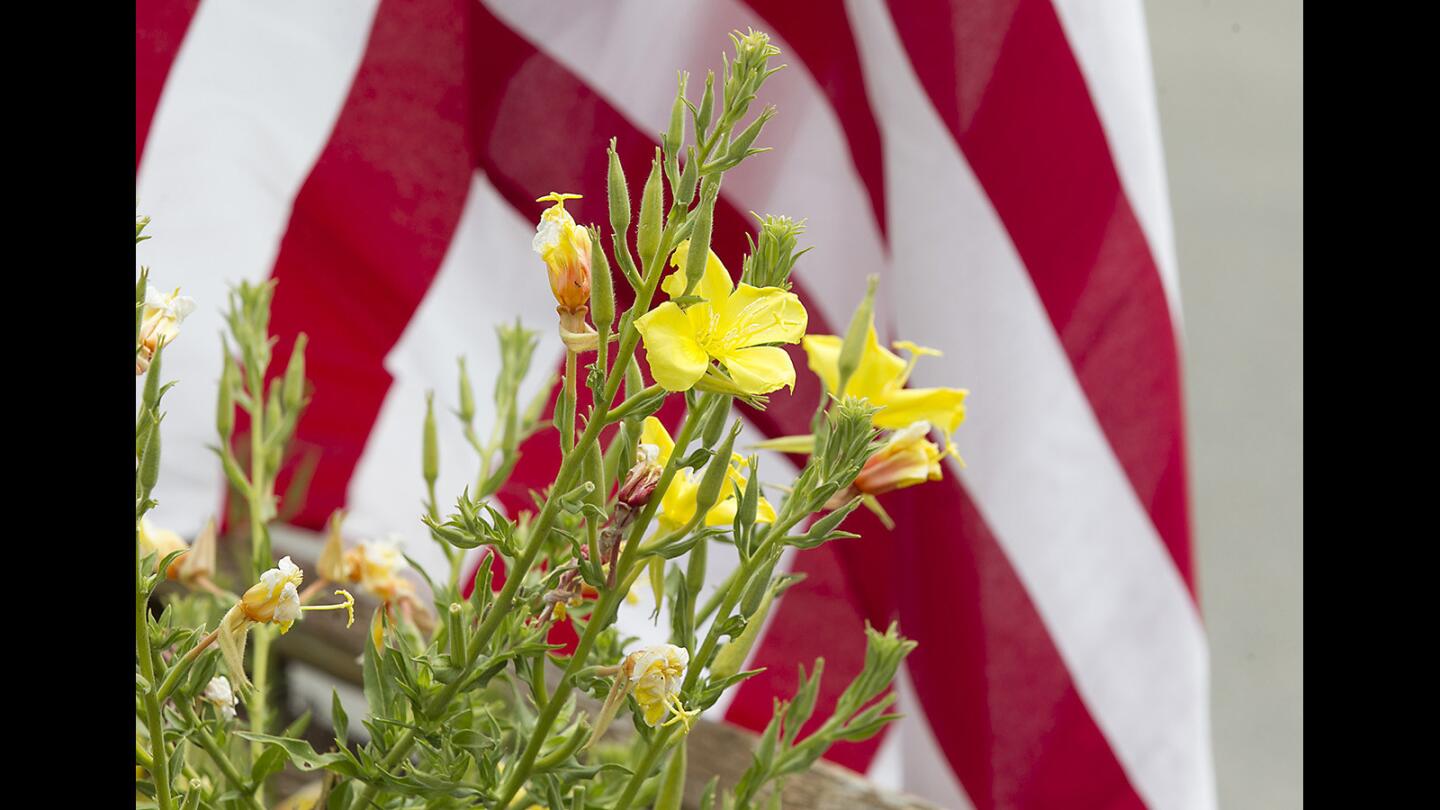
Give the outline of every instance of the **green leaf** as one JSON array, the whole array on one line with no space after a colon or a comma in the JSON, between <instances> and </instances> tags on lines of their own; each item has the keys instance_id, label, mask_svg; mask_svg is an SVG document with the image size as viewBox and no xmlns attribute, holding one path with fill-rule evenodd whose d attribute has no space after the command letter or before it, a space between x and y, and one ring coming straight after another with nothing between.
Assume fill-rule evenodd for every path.
<instances>
[{"instance_id":1,"label":"green leaf","mask_svg":"<svg viewBox=\"0 0 1440 810\"><path fill-rule=\"evenodd\" d=\"M253 742L258 742L282 751L292 765L302 772L309 772L325 769L353 778L359 775L359 771L346 755L339 753L317 754L307 742L301 740L242 731L237 731L236 735Z\"/></svg>"}]
</instances>

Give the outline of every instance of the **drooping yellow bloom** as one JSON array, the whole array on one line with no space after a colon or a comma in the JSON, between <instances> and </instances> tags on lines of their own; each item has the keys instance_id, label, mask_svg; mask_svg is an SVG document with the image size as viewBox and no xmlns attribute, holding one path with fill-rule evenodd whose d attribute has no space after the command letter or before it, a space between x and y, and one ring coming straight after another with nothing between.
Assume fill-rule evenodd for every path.
<instances>
[{"instance_id":1,"label":"drooping yellow bloom","mask_svg":"<svg viewBox=\"0 0 1440 810\"><path fill-rule=\"evenodd\" d=\"M658 644L639 649L627 655L618 667L613 685L597 717L590 741L586 746L592 745L603 735L627 695L633 694L646 723L651 727L667 726L680 721L688 730L696 712L685 709L680 699L680 693L689 659L688 650L671 644ZM665 720L666 715L672 712L676 715L669 720Z\"/></svg>"},{"instance_id":2,"label":"drooping yellow bloom","mask_svg":"<svg viewBox=\"0 0 1440 810\"><path fill-rule=\"evenodd\" d=\"M302 606L299 593L304 577L303 571L286 556L280 560L277 566L264 572L257 583L249 588L235 605L222 618L217 637L220 648L237 686L249 689L250 683L243 666L243 655L251 624L276 623L283 635L304 611L345 610L347 614L347 628L354 622L354 597L347 591L337 589L336 594L343 597L343 602L329 605L313 606Z\"/></svg>"},{"instance_id":3,"label":"drooping yellow bloom","mask_svg":"<svg viewBox=\"0 0 1440 810\"><path fill-rule=\"evenodd\" d=\"M678 471L662 496L658 521L661 532L675 531L687 525L695 514L700 483L700 477L687 468ZM704 525L709 526L724 526L733 524L738 505L735 486L742 492L750 483L742 473L748 466L746 459L738 454L733 454L727 474L728 485L723 489L719 501L705 514ZM667 464L674 450L674 442L660 421L652 416L646 418L643 424L640 443L654 446L658 452L657 463L662 467ZM773 507L762 495L758 499L756 523L773 523L777 517Z\"/></svg>"},{"instance_id":4,"label":"drooping yellow bloom","mask_svg":"<svg viewBox=\"0 0 1440 810\"><path fill-rule=\"evenodd\" d=\"M178 336L180 323L195 309L195 301L189 297L179 295L179 288L167 295L154 286L147 285L140 332L140 348L136 361L136 375L144 374L148 368L158 347L172 341Z\"/></svg>"},{"instance_id":5,"label":"drooping yellow bloom","mask_svg":"<svg viewBox=\"0 0 1440 810\"><path fill-rule=\"evenodd\" d=\"M918 421L927 422L941 430L946 438L946 452L957 455L951 436L965 418L965 400L968 390L953 388L904 388L919 356L941 354L937 350L925 348L907 341L896 342L895 347L912 355L907 362L880 345L872 322L869 329L859 365L848 381L844 392L838 392L839 378L838 365L843 337L831 335L807 335L801 343L807 354L810 368L823 380L828 390L836 395L864 398L880 410L874 417L874 424L881 429L903 430Z\"/></svg>"},{"instance_id":6,"label":"drooping yellow bloom","mask_svg":"<svg viewBox=\"0 0 1440 810\"><path fill-rule=\"evenodd\" d=\"M786 387L794 388L794 368L785 350L770 344L798 342L803 337L808 315L796 295L777 288L757 288L745 283L733 287L728 272L712 250L693 293L704 300L683 310L673 301L665 302L635 322L643 339L651 371L658 384L671 391L687 391L713 370L712 361L717 361L729 375L728 385L742 395L761 395ZM661 285L672 299L684 295L686 280L683 269L690 243L682 243L674 252L671 263L676 269Z\"/></svg>"},{"instance_id":7,"label":"drooping yellow bloom","mask_svg":"<svg viewBox=\"0 0 1440 810\"><path fill-rule=\"evenodd\" d=\"M627 657L622 665L621 677L628 677L631 691L640 707L646 723L652 727L659 725L666 715L673 710L677 716L669 722L687 721L689 715L679 703L679 694L689 657L688 650L671 644L660 644L638 650Z\"/></svg>"},{"instance_id":8,"label":"drooping yellow bloom","mask_svg":"<svg viewBox=\"0 0 1440 810\"><path fill-rule=\"evenodd\" d=\"M582 195L553 193L538 198L537 202L554 202L552 206L544 211L538 224L532 247L546 264L552 291L561 309L575 311L588 306L590 287L591 243L588 231L578 226L564 206L566 200L579 199Z\"/></svg>"},{"instance_id":9,"label":"drooping yellow bloom","mask_svg":"<svg viewBox=\"0 0 1440 810\"><path fill-rule=\"evenodd\" d=\"M903 429L892 434L886 444L868 460L854 482L854 488L865 495L876 495L942 478L941 453L938 447L927 438L931 427L928 422L918 421Z\"/></svg>"}]
</instances>

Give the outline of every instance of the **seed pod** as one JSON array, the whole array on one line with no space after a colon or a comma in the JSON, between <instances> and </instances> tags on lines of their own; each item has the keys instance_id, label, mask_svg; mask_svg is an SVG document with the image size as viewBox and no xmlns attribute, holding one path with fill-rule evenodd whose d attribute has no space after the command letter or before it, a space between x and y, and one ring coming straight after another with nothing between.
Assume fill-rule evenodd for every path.
<instances>
[{"instance_id":1,"label":"seed pod","mask_svg":"<svg viewBox=\"0 0 1440 810\"><path fill-rule=\"evenodd\" d=\"M613 233L624 234L628 232L631 220L631 213L627 182L616 149L616 139L612 137L608 151L609 163L607 190L611 228Z\"/></svg>"},{"instance_id":2,"label":"seed pod","mask_svg":"<svg viewBox=\"0 0 1440 810\"><path fill-rule=\"evenodd\" d=\"M286 371L283 386L283 399L286 412L291 413L297 412L302 403L305 384L305 349L308 339L307 335L302 332L297 336Z\"/></svg>"},{"instance_id":3,"label":"seed pod","mask_svg":"<svg viewBox=\"0 0 1440 810\"><path fill-rule=\"evenodd\" d=\"M656 256L660 241L663 223L663 181L661 175L661 151L657 148L650 174L643 189L637 234L637 247L643 270L647 273L651 271L651 263L664 261L664 257Z\"/></svg>"},{"instance_id":4,"label":"seed pod","mask_svg":"<svg viewBox=\"0 0 1440 810\"><path fill-rule=\"evenodd\" d=\"M433 486L438 477L438 441L436 423L433 406L433 391L429 391L427 395L426 413L423 425L422 448L422 476L429 486Z\"/></svg>"},{"instance_id":5,"label":"seed pod","mask_svg":"<svg viewBox=\"0 0 1440 810\"><path fill-rule=\"evenodd\" d=\"M608 336L615 319L615 303L611 270L597 230L591 228L591 279L590 296L591 316L595 327L602 336Z\"/></svg>"}]
</instances>

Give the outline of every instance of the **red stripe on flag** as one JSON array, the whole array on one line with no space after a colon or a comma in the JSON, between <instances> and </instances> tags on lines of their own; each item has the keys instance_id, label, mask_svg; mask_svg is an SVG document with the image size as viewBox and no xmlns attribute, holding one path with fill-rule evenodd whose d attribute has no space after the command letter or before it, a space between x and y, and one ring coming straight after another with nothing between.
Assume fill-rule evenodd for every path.
<instances>
[{"instance_id":1,"label":"red stripe on flag","mask_svg":"<svg viewBox=\"0 0 1440 810\"><path fill-rule=\"evenodd\" d=\"M1026 267L1104 433L1181 574L1193 592L1193 567L1186 495L1179 361L1174 329L1155 261L1118 177L1103 127L1050 0L890 0L890 9L911 62L933 104L985 190Z\"/></svg>"},{"instance_id":2,"label":"red stripe on flag","mask_svg":"<svg viewBox=\"0 0 1440 810\"><path fill-rule=\"evenodd\" d=\"M887 231L883 156L880 132L870 103L853 33L844 3L839 0L827 0L823 3L796 3L789 0L745 0L791 48L812 75L838 118L857 173L868 194L878 229L883 238Z\"/></svg>"},{"instance_id":3,"label":"red stripe on flag","mask_svg":"<svg viewBox=\"0 0 1440 810\"><path fill-rule=\"evenodd\" d=\"M138 170L149 131L167 77L200 0L139 0L136 5L136 71L135 82L136 126L136 170Z\"/></svg>"},{"instance_id":4,"label":"red stripe on flag","mask_svg":"<svg viewBox=\"0 0 1440 810\"><path fill-rule=\"evenodd\" d=\"M298 333L308 333L307 371L313 380L313 398L294 438L298 452L322 451L296 525L319 529L332 511L344 505L348 486L392 380L383 364L433 281L453 236L467 195L473 168L466 125L464 30L471 3L443 0L415 3L384 0L378 9L364 56L329 140L298 195L272 274L278 280L270 326L277 339L271 371L280 374ZM287 470L276 489L283 493L290 477Z\"/></svg>"}]
</instances>

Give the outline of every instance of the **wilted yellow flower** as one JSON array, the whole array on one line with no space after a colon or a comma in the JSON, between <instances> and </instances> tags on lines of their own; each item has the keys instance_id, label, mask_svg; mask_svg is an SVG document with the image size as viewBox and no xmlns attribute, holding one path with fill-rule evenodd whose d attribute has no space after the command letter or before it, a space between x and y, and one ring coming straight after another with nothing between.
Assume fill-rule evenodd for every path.
<instances>
[{"instance_id":1,"label":"wilted yellow flower","mask_svg":"<svg viewBox=\"0 0 1440 810\"><path fill-rule=\"evenodd\" d=\"M618 490L617 501L635 509L647 504L663 472L664 463L660 458L660 450L657 445L642 441L637 446L635 461Z\"/></svg>"},{"instance_id":2,"label":"wilted yellow flower","mask_svg":"<svg viewBox=\"0 0 1440 810\"><path fill-rule=\"evenodd\" d=\"M887 443L868 460L854 482L854 489L868 495L876 495L942 478L941 455L940 448L927 438L931 427L928 422L919 421L891 435Z\"/></svg>"},{"instance_id":3,"label":"wilted yellow flower","mask_svg":"<svg viewBox=\"0 0 1440 810\"><path fill-rule=\"evenodd\" d=\"M686 525L695 515L701 478L687 468L677 471L662 497L658 523L662 531L674 531ZM705 514L705 526L723 526L733 524L738 504L734 485L743 492L749 484L742 472L748 467L748 462L740 454L732 454L727 479L733 486L726 485L715 505ZM674 450L674 442L658 418L651 416L644 420L640 442L654 446L657 451L657 463L662 467L667 464ZM776 517L773 507L762 495L758 500L756 522L761 523L773 523Z\"/></svg>"},{"instance_id":4,"label":"wilted yellow flower","mask_svg":"<svg viewBox=\"0 0 1440 810\"><path fill-rule=\"evenodd\" d=\"M719 377L710 363L717 360L730 377L718 379L726 389L742 395L762 395L784 387L793 387L796 373L785 350L770 344L798 342L803 337L808 314L795 294L773 287L759 289L743 282L735 288L722 262L712 251L693 293L704 300L683 310L673 300L663 303L635 322L644 342L650 369L656 381L668 391L683 391L692 388L708 374ZM678 270L667 277L661 287L673 298L683 295L687 284L683 269L690 243L684 242L675 251L670 262Z\"/></svg>"},{"instance_id":5,"label":"wilted yellow flower","mask_svg":"<svg viewBox=\"0 0 1440 810\"><path fill-rule=\"evenodd\" d=\"M652 727L670 725L676 722L683 723L687 731L696 712L685 709L679 698L690 654L686 649L668 643L648 646L630 653L616 669L616 678L599 714L587 748L602 736L627 695L633 694L646 723ZM665 716L673 712L675 716L666 721Z\"/></svg>"},{"instance_id":6,"label":"wilted yellow flower","mask_svg":"<svg viewBox=\"0 0 1440 810\"><path fill-rule=\"evenodd\" d=\"M590 287L591 243L588 231L578 226L564 206L566 200L579 199L582 195L553 193L538 198L537 202L552 201L553 205L544 211L538 224L532 246L546 264L553 294L561 309L575 311L588 306Z\"/></svg>"},{"instance_id":7,"label":"wilted yellow flower","mask_svg":"<svg viewBox=\"0 0 1440 810\"><path fill-rule=\"evenodd\" d=\"M298 587L303 584L303 572L286 556L280 560L277 568L270 569L262 574L259 582L249 588L241 598L240 606L247 618L256 623L278 623L283 634L299 616L301 611Z\"/></svg>"},{"instance_id":8,"label":"wilted yellow flower","mask_svg":"<svg viewBox=\"0 0 1440 810\"><path fill-rule=\"evenodd\" d=\"M191 298L179 295L179 288L169 294L162 293L158 288L147 284L140 333L141 346L136 361L136 375L143 374L148 368L156 350L161 345L171 342L178 336L180 323L195 309L195 301Z\"/></svg>"},{"instance_id":9,"label":"wilted yellow flower","mask_svg":"<svg viewBox=\"0 0 1440 810\"><path fill-rule=\"evenodd\" d=\"M159 574L159 568L165 557L176 551L185 552L173 560L163 573L167 579L176 580L180 579L180 570L185 557L189 556L189 546L179 534L171 530L155 527L148 519L142 517L139 535L139 540L143 554L155 554L155 564Z\"/></svg>"},{"instance_id":10,"label":"wilted yellow flower","mask_svg":"<svg viewBox=\"0 0 1440 810\"><path fill-rule=\"evenodd\" d=\"M334 592L345 600L340 603L316 606L302 606L298 587L303 584L303 572L286 556L273 568L263 573L260 578L223 617L217 632L219 645L238 687L248 688L250 684L243 667L243 655L251 624L275 623L284 634L304 611L345 610L347 614L347 628L354 622L354 598L348 591L340 590Z\"/></svg>"},{"instance_id":11,"label":"wilted yellow flower","mask_svg":"<svg viewBox=\"0 0 1440 810\"><path fill-rule=\"evenodd\" d=\"M631 691L640 707L647 725L658 726L668 713L674 711L677 716L668 722L688 722L689 713L685 711L679 700L679 694L689 657L688 650L671 644L658 644L635 651L626 658L621 667L621 677L628 677Z\"/></svg>"},{"instance_id":12,"label":"wilted yellow flower","mask_svg":"<svg viewBox=\"0 0 1440 810\"><path fill-rule=\"evenodd\" d=\"M896 342L895 347L911 354L908 361L881 347L872 320L859 364L848 381L844 392L836 391L839 384L838 364L843 338L832 335L806 335L802 343L808 357L810 368L823 380L829 391L837 396L849 396L866 399L879 410L872 420L877 427L901 431L918 421L925 421L940 429L946 438L946 452L957 455L951 436L965 418L965 400L968 390L953 388L928 388L906 389L905 385L919 357L926 355L940 355L939 351L922 347L907 341Z\"/></svg>"}]
</instances>

